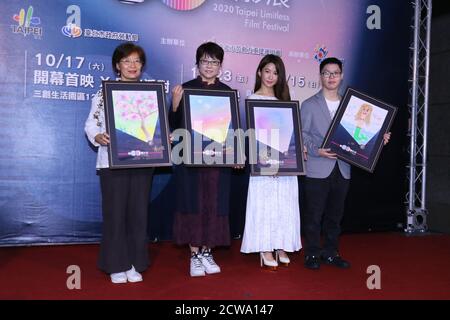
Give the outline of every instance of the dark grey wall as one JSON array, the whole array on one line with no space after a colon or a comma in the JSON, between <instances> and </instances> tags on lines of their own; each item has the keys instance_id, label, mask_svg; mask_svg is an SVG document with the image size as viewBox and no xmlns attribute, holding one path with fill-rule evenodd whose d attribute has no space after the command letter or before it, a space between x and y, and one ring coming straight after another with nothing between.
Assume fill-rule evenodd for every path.
<instances>
[{"instance_id":1,"label":"dark grey wall","mask_svg":"<svg viewBox=\"0 0 450 320\"><path fill-rule=\"evenodd\" d=\"M447 11L446 13L434 16L432 21L431 38L431 43L429 103L428 140L428 156L427 199L426 205L429 213L428 218L428 226L431 231L450 233L450 39L449 35L450 25L450 15Z\"/></svg>"}]
</instances>

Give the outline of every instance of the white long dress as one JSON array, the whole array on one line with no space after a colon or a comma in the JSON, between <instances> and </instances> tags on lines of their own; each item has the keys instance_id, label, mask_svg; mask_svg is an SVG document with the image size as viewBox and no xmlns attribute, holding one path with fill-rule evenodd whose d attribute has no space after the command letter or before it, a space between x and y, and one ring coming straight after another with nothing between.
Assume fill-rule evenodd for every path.
<instances>
[{"instance_id":1,"label":"white long dress","mask_svg":"<svg viewBox=\"0 0 450 320\"><path fill-rule=\"evenodd\" d=\"M293 252L301 249L300 226L300 217L298 187L298 181L296 176L282 176L278 177L258 176L250 176L246 210L246 217L244 233L241 248L241 252L245 253L271 251L277 249L281 249L287 252ZM276 97L268 97L254 94L247 97L250 99L267 99L276 100Z\"/></svg>"}]
</instances>

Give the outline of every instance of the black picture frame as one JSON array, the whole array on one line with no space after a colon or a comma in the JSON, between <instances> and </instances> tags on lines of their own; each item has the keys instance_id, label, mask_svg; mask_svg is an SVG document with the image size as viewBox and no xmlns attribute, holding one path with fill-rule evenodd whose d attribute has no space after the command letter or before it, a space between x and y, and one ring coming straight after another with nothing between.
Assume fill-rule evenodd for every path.
<instances>
[{"instance_id":1,"label":"black picture frame","mask_svg":"<svg viewBox=\"0 0 450 320\"><path fill-rule=\"evenodd\" d=\"M186 143L188 157L184 159L184 164L188 166L207 167L233 167L245 163L242 139L242 130L240 124L238 101L238 94L237 90L221 90L193 89L185 88L183 94L185 129L190 133L190 141Z\"/></svg>"},{"instance_id":2,"label":"black picture frame","mask_svg":"<svg viewBox=\"0 0 450 320\"><path fill-rule=\"evenodd\" d=\"M300 110L298 101L261 100L255 99L246 99L245 102L249 142L248 157L251 171L251 175L258 176L264 175L275 176L282 176L305 175L305 165L303 155L303 145ZM272 134L273 130L278 130L273 134L278 134L278 140Z\"/></svg>"},{"instance_id":3,"label":"black picture frame","mask_svg":"<svg viewBox=\"0 0 450 320\"><path fill-rule=\"evenodd\" d=\"M330 148L332 152L336 153L337 157L351 164L369 172L373 172L383 147L384 146L383 137L385 133L389 132L398 108L373 97L349 87L346 91L343 97L325 137L321 147L324 148Z\"/></svg>"},{"instance_id":4,"label":"black picture frame","mask_svg":"<svg viewBox=\"0 0 450 320\"><path fill-rule=\"evenodd\" d=\"M169 133L165 97L164 83L158 82L137 82L113 81L102 81L102 86L104 101L106 129L110 137L110 144L108 144L108 153L109 161L111 169L171 166L171 147L169 141Z\"/></svg>"}]
</instances>

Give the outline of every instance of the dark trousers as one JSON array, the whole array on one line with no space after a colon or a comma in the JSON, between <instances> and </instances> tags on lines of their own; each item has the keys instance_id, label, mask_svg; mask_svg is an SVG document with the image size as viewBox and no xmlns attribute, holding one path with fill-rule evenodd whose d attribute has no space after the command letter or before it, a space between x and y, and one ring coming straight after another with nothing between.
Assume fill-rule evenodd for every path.
<instances>
[{"instance_id":1,"label":"dark trousers","mask_svg":"<svg viewBox=\"0 0 450 320\"><path fill-rule=\"evenodd\" d=\"M140 272L145 270L149 265L147 232L148 210L153 173L154 168L140 168L138 169L101 169L99 173L102 196L102 209L103 214L102 237L98 262L98 267L108 273L113 273L122 272L130 269L132 265Z\"/></svg>"},{"instance_id":2,"label":"dark trousers","mask_svg":"<svg viewBox=\"0 0 450 320\"><path fill-rule=\"evenodd\" d=\"M344 179L341 174L337 164L331 174L326 179L305 178L304 188L305 202L305 211L303 215L304 230L305 236L305 255L323 256L327 257L338 255L339 236L341 231L341 221L343 216L345 201L349 186L349 179ZM324 242L323 249L321 246L321 229L323 230Z\"/></svg>"}]
</instances>

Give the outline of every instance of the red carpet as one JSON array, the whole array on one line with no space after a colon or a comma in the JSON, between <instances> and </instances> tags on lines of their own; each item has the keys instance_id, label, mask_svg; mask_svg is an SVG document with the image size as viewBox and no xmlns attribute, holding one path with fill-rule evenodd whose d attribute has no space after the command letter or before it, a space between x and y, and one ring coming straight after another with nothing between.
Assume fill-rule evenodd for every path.
<instances>
[{"instance_id":1,"label":"red carpet","mask_svg":"<svg viewBox=\"0 0 450 320\"><path fill-rule=\"evenodd\" d=\"M255 254L246 255L239 252L240 240L233 241L231 248L222 248L215 250L215 258L222 269L222 273L193 279L189 275L189 254L187 248L174 246L171 242L163 242L150 245L151 266L144 274L144 283L111 284L108 276L96 268L98 245L49 246L35 247L14 247L0 248L0 299L129 299L234 300L349 299L450 299L450 235L428 235L408 237L400 233L384 233L380 234L355 234L341 236L341 255L352 263L351 269L343 270L324 265L318 272L303 268L303 252L291 254L291 265L274 272L264 270L259 267L259 256ZM69 290L66 286L67 275L66 270L69 265L78 265L81 269L81 290ZM381 270L381 290L369 290L365 284L369 275L366 271L369 265L378 265Z\"/></svg>"}]
</instances>

